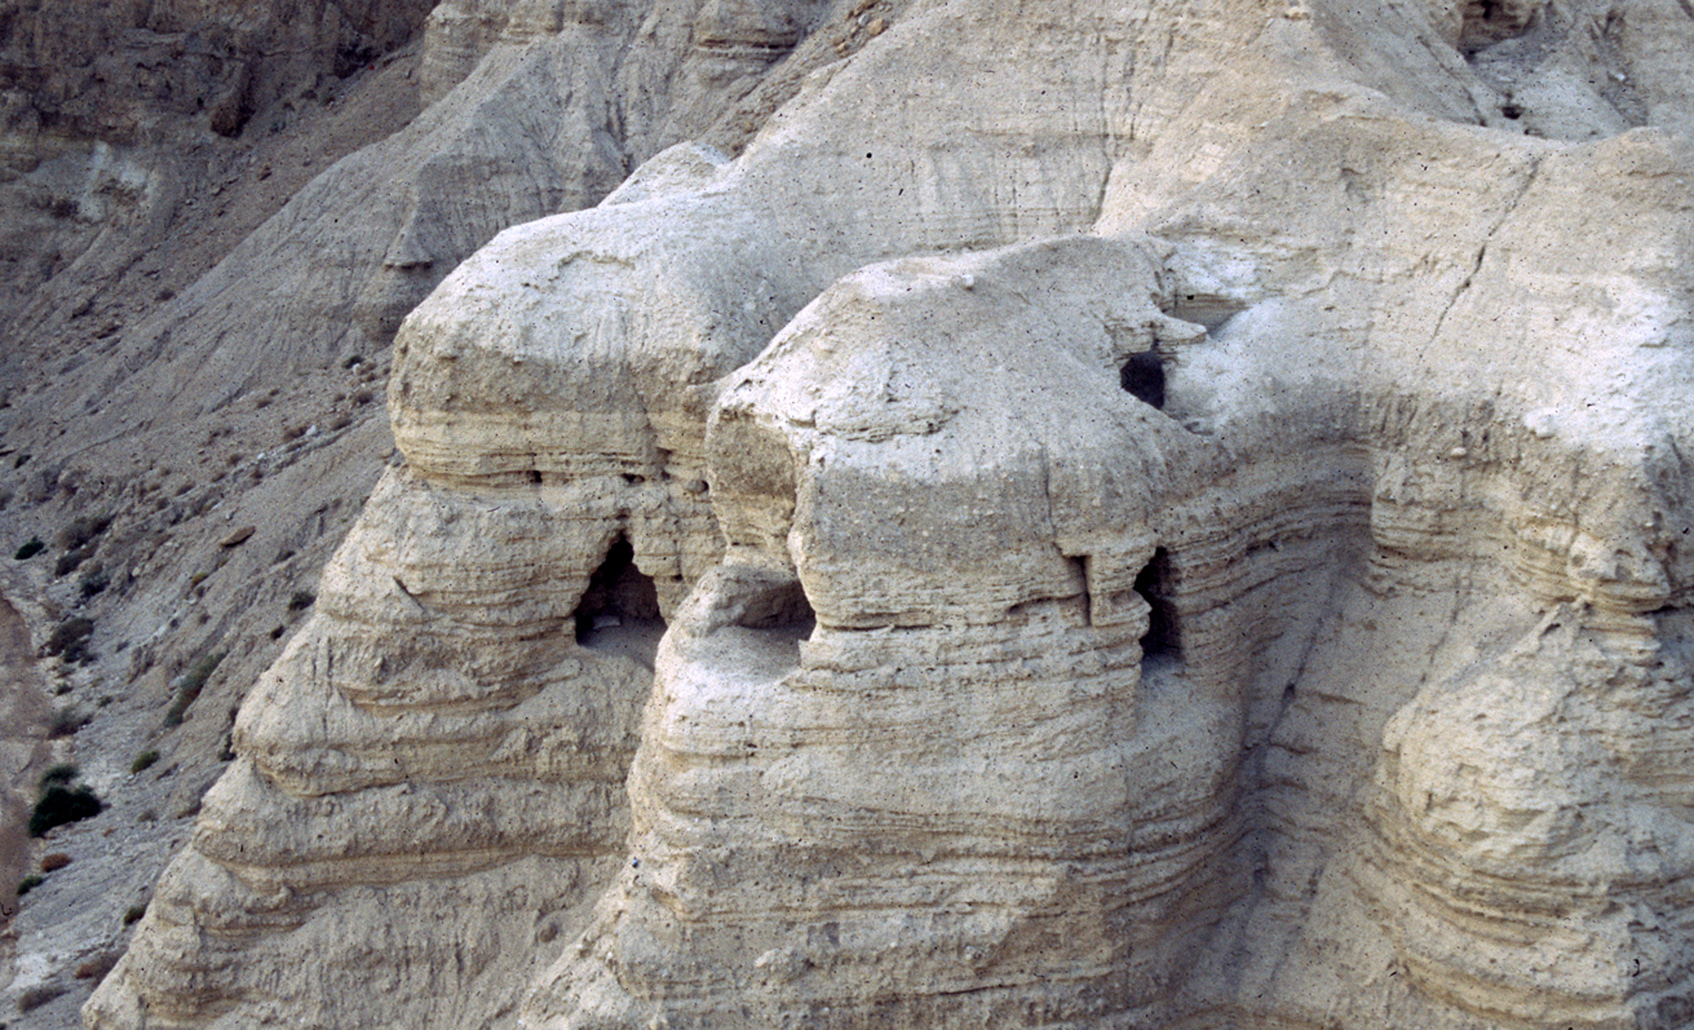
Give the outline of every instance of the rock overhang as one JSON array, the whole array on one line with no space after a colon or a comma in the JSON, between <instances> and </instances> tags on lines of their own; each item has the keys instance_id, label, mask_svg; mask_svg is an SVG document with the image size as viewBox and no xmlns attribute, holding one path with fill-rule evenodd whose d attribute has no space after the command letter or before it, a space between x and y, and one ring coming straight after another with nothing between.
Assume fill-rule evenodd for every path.
<instances>
[{"instance_id":1,"label":"rock overhang","mask_svg":"<svg viewBox=\"0 0 1694 1030\"><path fill-rule=\"evenodd\" d=\"M807 119L849 119L850 86L915 55L918 18L816 86L736 163L657 177L659 195L509 233L461 269L410 321L391 405L412 471L403 490L583 522L547 557L574 585L625 532L638 567L665 570L665 636L629 782L632 857L581 937L540 980L525 1017L535 1026L703 1024L732 1004L769 1018L1047 1024L1159 1023L1215 1004L1253 1019L1312 1018L1302 984L1357 983L1326 1001L1364 1024L1409 1010L1417 1023L1631 1018L1672 997L1678 959L1633 986L1600 967L1626 934L1603 911L1614 897L1670 923L1684 865L1660 864L1656 888L1592 857L1570 866L1570 808L1608 825L1661 819L1657 756L1678 738L1626 714L1672 698L1684 597L1686 281L1685 145L1653 129L1578 148L1395 112L1361 89L1331 91L1257 137L1249 123L1196 126L1194 182L1124 203L1103 148L1052 181L1091 184L1006 219L957 196L904 206L887 146L806 136ZM1284 984L1258 982L1208 949L1262 917L1299 924L1320 902L1325 924ZM1048 167L1028 135L1005 134L1016 150L959 195L997 197L1005 176ZM492 563L486 598L530 595L537 570ZM1554 927L1537 905L1583 876L1574 923ZM1274 23L1309 46L1336 14L1321 7ZM1518 763L1564 777L1529 816ZM928 81L899 97L881 129L910 128ZM845 209L830 218L821 183L849 156ZM1685 846L1615 832L1611 856ZM575 587L552 583L541 619L563 620ZM1561 762L1601 739L1618 763ZM964 40L963 3L930 21ZM1632 369L1596 387L1595 360ZM629 689L585 680L544 691ZM1478 728L1491 707L1514 732Z\"/></svg>"},{"instance_id":2,"label":"rock overhang","mask_svg":"<svg viewBox=\"0 0 1694 1030\"><path fill-rule=\"evenodd\" d=\"M1159 247L1153 240L1070 237L979 253L906 259L867 267L840 280L798 315L759 357L732 376L713 413L706 442L719 518L731 543L795 567L824 623L842 627L994 620L1026 601L1078 594L1071 556L1101 548L1152 553L1150 523L1164 480L1196 444L1175 422L1122 390L1119 369L1130 356L1202 336L1204 330L1161 311ZM772 506L768 514L743 518L735 501Z\"/></svg>"}]
</instances>

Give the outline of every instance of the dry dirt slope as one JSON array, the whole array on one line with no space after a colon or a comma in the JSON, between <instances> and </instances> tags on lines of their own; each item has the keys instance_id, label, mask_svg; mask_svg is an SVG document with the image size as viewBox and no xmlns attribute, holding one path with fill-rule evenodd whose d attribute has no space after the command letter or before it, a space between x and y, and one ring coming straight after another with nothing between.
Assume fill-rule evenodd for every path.
<instances>
[{"instance_id":1,"label":"dry dirt slope","mask_svg":"<svg viewBox=\"0 0 1694 1030\"><path fill-rule=\"evenodd\" d=\"M147 901L149 881L181 835L180 824L216 771L230 706L299 620L321 564L388 453L378 352L352 369L322 361L255 391L245 405L202 406L180 395L176 374L155 374L126 340L133 326L158 315L299 189L342 155L398 129L414 116L422 11L394 6L361 44L352 27L300 24L292 41L251 4L246 26L226 10L187 24L157 4L153 13L96 4L7 4L0 8L0 77L8 92L0 251L10 289L0 312L0 446L4 455L4 593L15 602L35 669L7 668L8 705L37 690L39 746L7 765L12 792L32 804L39 776L55 762L73 762L109 807L97 820L62 828L5 861L8 893L49 854L68 855L72 864L48 874L5 931L13 1026L75 1027L77 1007L127 930L123 913ZM228 652L179 728L166 727L173 681L206 655ZM85 659L41 655L56 629L81 617L93 623ZM251 105L240 131L220 120L219 98L234 91L233 109ZM16 562L12 552L34 537L49 545L39 556ZM104 522L76 559L64 545ZM135 392L121 407L104 402L121 383ZM218 546L245 525L255 530L240 546ZM162 756L137 776L131 764L150 751Z\"/></svg>"},{"instance_id":2,"label":"dry dirt slope","mask_svg":"<svg viewBox=\"0 0 1694 1030\"><path fill-rule=\"evenodd\" d=\"M50 763L72 760L110 808L99 819L59 829L28 853L6 852L7 891L52 851L73 857L32 893L6 939L25 954L8 997L30 1001L27 1025L65 1026L128 930L123 914L140 903L224 759L234 707L311 609L319 571L393 452L383 407L389 337L399 317L462 257L505 225L597 201L642 157L684 136L708 134L731 150L837 41L806 40L827 13L819 2L771 5L746 20L714 13L694 32L699 1L634 6L581 27L545 4L455 2L434 6L417 0L318 0L304 4L103 4L0 2L0 509L4 588L27 628L46 695L32 699L61 730L15 772L12 795L33 801L36 780ZM86 618L93 628L73 661L41 652L55 631ZM169 714L186 676L211 666L178 727ZM19 705L35 690L21 674L6 680ZM46 549L22 562L11 554L34 538ZM639 52L625 46L638 27L648 34ZM157 751L161 757L135 774L136 758Z\"/></svg>"}]
</instances>

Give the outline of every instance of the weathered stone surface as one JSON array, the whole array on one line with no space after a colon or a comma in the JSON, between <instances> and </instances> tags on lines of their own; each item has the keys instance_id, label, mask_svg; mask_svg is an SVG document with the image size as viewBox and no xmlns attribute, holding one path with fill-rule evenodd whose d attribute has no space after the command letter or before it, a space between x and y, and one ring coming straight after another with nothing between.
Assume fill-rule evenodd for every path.
<instances>
[{"instance_id":1,"label":"weathered stone surface","mask_svg":"<svg viewBox=\"0 0 1694 1030\"><path fill-rule=\"evenodd\" d=\"M758 1026L1679 1027L1694 995L1694 836L1687 825L1689 525L1694 143L1687 134L1691 18L1665 5L1109 4L940 0L898 8L708 3L689 21L696 44L742 55L815 42L851 56L814 72L738 157L696 144L665 150L596 208L508 228L456 268L398 330L388 408L401 453L326 573L315 615L243 706L236 752L128 953L84 1012L89 1027L455 1024L547 1028ZM546 59L516 9L458 3L434 15L443 80L487 46L487 58L426 117L445 117L503 62ZM581 6L598 27L635 9Z\"/></svg>"},{"instance_id":2,"label":"weathered stone surface","mask_svg":"<svg viewBox=\"0 0 1694 1030\"><path fill-rule=\"evenodd\" d=\"M0 175L0 454L0 534L17 543L105 513L116 521L76 573L56 574L49 554L4 590L33 613L37 644L64 618L87 616L96 624L85 667L49 663L55 704L93 724L53 746L56 757L80 762L112 804L104 825L63 831L78 862L37 896L19 924L20 963L0 965L7 1003L63 992L28 1018L63 1026L129 936L128 909L147 903L156 849L178 843L230 744L235 707L314 605L318 574L393 448L377 399L397 319L463 257L504 225L598 201L640 158L693 134L735 150L828 45L789 61L820 12L814 3L781 6L782 38L734 34L735 10L712 12L710 45L695 46L692 27L701 3L565 5L485 4L494 32L420 30L426 8L407 3L361 7L357 60L337 61L335 25L354 5L205 5L163 21L166 5L18 5L0 9L0 68L21 121L0 127L7 165ZM238 132L224 136L195 102L223 80L187 79L239 61L259 88ZM186 711L183 674L211 655L225 656ZM135 83L84 70L85 57L109 69L144 59ZM487 741L506 732L485 719L461 734ZM217 546L242 524L256 528L240 549ZM138 778L127 770L151 750L159 763ZM459 66L437 58L435 47L464 56ZM148 107L167 86L176 100ZM760 26L773 15L746 10Z\"/></svg>"}]
</instances>

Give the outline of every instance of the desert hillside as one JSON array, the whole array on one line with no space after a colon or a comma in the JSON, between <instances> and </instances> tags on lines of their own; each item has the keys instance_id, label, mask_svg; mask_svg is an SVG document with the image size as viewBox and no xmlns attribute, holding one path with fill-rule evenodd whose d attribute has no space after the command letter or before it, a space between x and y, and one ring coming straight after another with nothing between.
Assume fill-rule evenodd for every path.
<instances>
[{"instance_id":1,"label":"desert hillside","mask_svg":"<svg viewBox=\"0 0 1694 1030\"><path fill-rule=\"evenodd\" d=\"M1694 469L1694 10L1683 0L1232 2L1225 0L269 0L0 2L0 667L5 693L0 1022L24 1028L678 1027L1671 1028L1694 1025L1694 620ZM42 827L48 800L100 799L97 815Z\"/></svg>"}]
</instances>

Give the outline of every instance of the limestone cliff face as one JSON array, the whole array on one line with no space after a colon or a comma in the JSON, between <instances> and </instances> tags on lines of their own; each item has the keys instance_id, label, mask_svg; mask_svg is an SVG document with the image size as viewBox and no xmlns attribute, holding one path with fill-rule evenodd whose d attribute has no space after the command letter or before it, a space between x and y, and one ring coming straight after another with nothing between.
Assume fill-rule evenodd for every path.
<instances>
[{"instance_id":1,"label":"limestone cliff face","mask_svg":"<svg viewBox=\"0 0 1694 1030\"><path fill-rule=\"evenodd\" d=\"M381 539L357 533L326 572L318 614L259 685L236 732L242 757L204 801L195 844L167 873L154 898L153 930L133 946L123 966L142 1007L129 1020L250 1025L307 1018L322 1025L386 1025L400 1014L417 1025L480 1023L513 1007L513 984L525 981L554 937L574 929L567 914L606 874L627 825L621 783L634 739L635 713L651 673L640 655L573 645L567 618L592 569L569 575L572 558L605 547L602 527L579 508L592 497L516 498L490 503L430 489L401 474L375 492L395 518ZM301 948L315 953L313 974L295 976ZM206 888L215 881L220 900L209 906Z\"/></svg>"},{"instance_id":2,"label":"limestone cliff face","mask_svg":"<svg viewBox=\"0 0 1694 1030\"><path fill-rule=\"evenodd\" d=\"M84 1012L89 1027L469 1025L565 1028L752 1026L1681 1027L1694 1011L1694 836L1688 828L1690 481L1694 144L1686 133L1694 20L1674 5L1073 4L958 0L893 7L712 3L695 14L693 39L740 54L791 44L803 25L847 58L816 70L737 158L700 143L665 149L595 208L508 228L456 268L399 328L388 408L405 465L389 472L326 574L320 610L246 701L236 751L130 950ZM431 32L462 28L466 55L522 22L514 13L469 3L437 9ZM514 43L467 78L543 51Z\"/></svg>"}]
</instances>

